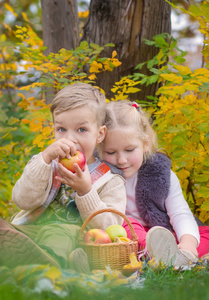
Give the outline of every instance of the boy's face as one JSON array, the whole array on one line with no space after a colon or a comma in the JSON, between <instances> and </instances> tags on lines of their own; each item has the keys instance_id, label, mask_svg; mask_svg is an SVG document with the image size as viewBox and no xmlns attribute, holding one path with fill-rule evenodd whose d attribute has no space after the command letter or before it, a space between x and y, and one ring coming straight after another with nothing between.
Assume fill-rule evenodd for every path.
<instances>
[{"instance_id":1,"label":"boy's face","mask_svg":"<svg viewBox=\"0 0 209 300\"><path fill-rule=\"evenodd\" d=\"M86 106L82 107L68 110L59 114L54 114L54 127L55 139L58 140L64 138L71 140L76 145L76 149L82 151L86 158L87 164L92 164L95 160L93 153L95 148L98 143L101 143L105 136L106 131L106 127L104 126L99 127L97 123L96 117L94 113L89 107Z\"/></svg>"}]
</instances>

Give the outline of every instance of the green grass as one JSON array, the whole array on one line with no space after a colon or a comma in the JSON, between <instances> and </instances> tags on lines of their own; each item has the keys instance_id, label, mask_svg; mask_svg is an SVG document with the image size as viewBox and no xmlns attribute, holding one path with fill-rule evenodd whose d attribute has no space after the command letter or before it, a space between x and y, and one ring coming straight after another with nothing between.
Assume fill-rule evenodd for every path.
<instances>
[{"instance_id":1,"label":"green grass","mask_svg":"<svg viewBox=\"0 0 209 300\"><path fill-rule=\"evenodd\" d=\"M145 300L177 300L209 300L209 266L203 268L178 272L171 269L167 269L155 271L148 267L146 267L143 274L141 274L139 278L142 282L142 286L133 283L128 286L123 285L114 287L111 285L103 285L102 281L99 287L93 288L90 284L89 286L83 283L78 276L77 280L66 285L64 289L65 293L60 295L61 289L59 290L57 295L54 291L44 291L38 292L33 289L34 284L31 284L32 273L28 278L31 278L26 282L22 281L22 284L17 284L8 278L6 282L0 285L0 300L37 300L48 300L59 299L68 300L66 299L87 300L93 299L106 300L117 299L121 300L125 299L130 300L140 299Z\"/></svg>"}]
</instances>

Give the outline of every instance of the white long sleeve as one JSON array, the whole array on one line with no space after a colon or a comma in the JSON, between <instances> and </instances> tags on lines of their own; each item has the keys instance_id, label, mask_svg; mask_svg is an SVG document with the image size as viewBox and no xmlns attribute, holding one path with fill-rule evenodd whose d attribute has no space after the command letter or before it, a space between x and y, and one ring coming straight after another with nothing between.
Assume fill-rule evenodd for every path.
<instances>
[{"instance_id":1,"label":"white long sleeve","mask_svg":"<svg viewBox=\"0 0 209 300\"><path fill-rule=\"evenodd\" d=\"M197 239L199 245L200 239L198 226L190 209L188 204L185 199L183 195L179 180L175 173L171 170L170 184L170 188L168 196L166 200L165 199L165 204L169 218L170 218L170 222L177 236L177 237L179 241L183 234L189 234L193 236Z\"/></svg>"}]
</instances>

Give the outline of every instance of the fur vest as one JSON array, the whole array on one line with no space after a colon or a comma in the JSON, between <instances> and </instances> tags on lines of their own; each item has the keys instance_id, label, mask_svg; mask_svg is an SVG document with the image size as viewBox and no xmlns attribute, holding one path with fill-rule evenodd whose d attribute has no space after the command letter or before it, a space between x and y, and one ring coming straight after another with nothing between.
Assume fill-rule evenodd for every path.
<instances>
[{"instance_id":1,"label":"fur vest","mask_svg":"<svg viewBox=\"0 0 209 300\"><path fill-rule=\"evenodd\" d=\"M168 196L170 185L170 180L171 162L169 158L165 155L161 153L156 153L152 158L146 161L146 163L142 165L138 172L137 182L136 189L136 205L139 212L140 217L149 227L158 226L162 226L166 228L171 230L172 228L169 217L166 210L165 205L165 200Z\"/></svg>"}]
</instances>

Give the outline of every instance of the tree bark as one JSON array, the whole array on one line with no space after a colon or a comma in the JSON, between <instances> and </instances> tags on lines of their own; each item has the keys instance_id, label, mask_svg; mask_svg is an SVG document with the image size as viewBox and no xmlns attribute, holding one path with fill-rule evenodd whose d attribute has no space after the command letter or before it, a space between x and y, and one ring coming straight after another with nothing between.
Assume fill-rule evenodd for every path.
<instances>
[{"instance_id":1,"label":"tree bark","mask_svg":"<svg viewBox=\"0 0 209 300\"><path fill-rule=\"evenodd\" d=\"M112 95L110 90L113 84L123 76L133 73L135 65L150 60L159 51L155 47L147 46L143 40L144 39L152 40L153 36L164 32L171 33L171 23L170 19L171 7L165 0L105 0L91 0L89 13L89 17L83 31L83 35L82 40L95 43L101 46L111 42L115 44L115 49L118 55L118 59L122 62L121 66L116 68L111 72L106 72L98 74L97 85L104 89L108 98ZM141 89L140 93L133 94L132 99L145 100L147 95L154 95L158 87L157 84L153 84L147 87L139 86ZM109 47L104 50L102 54L104 56L111 56L113 49ZM143 73L147 74L149 70L143 69Z\"/></svg>"},{"instance_id":2,"label":"tree bark","mask_svg":"<svg viewBox=\"0 0 209 300\"><path fill-rule=\"evenodd\" d=\"M42 10L43 36L44 46L46 46L45 54L47 55L50 53L57 53L62 47L68 50L75 49L79 44L79 24L77 4L77 0L41 0ZM50 103L55 94L51 90L46 92L46 102Z\"/></svg>"},{"instance_id":3,"label":"tree bark","mask_svg":"<svg viewBox=\"0 0 209 300\"><path fill-rule=\"evenodd\" d=\"M62 48L69 50L73 49L77 47L79 43L79 28L78 26L79 22L78 18L77 1L75 0L41 0L42 10L43 35L44 45L48 48L46 51L47 54L51 52L56 53Z\"/></svg>"}]
</instances>

